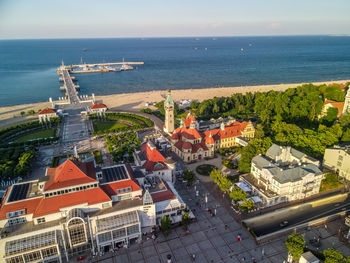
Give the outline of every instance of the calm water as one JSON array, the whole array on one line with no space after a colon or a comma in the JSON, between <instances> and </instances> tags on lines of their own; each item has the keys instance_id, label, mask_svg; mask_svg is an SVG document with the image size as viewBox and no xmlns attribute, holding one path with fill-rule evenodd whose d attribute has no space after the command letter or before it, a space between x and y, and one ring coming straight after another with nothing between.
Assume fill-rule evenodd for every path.
<instances>
[{"instance_id":1,"label":"calm water","mask_svg":"<svg viewBox=\"0 0 350 263\"><path fill-rule=\"evenodd\" d=\"M248 37L202 38L198 39L192 38L108 39L85 39L37 40L10 40L0 41L0 106L11 105L42 101L47 101L50 96L56 99L63 94L59 90L59 84L56 70L63 59L66 64L79 64L81 59L88 63L121 61L123 57L128 61L144 61L145 65L139 66L137 70L125 72L95 73L76 75L81 87L80 94L89 94L93 92L97 95L165 89L202 88L222 86L232 86L305 82L350 79L350 37L310 36L293 37Z\"/></svg>"}]
</instances>

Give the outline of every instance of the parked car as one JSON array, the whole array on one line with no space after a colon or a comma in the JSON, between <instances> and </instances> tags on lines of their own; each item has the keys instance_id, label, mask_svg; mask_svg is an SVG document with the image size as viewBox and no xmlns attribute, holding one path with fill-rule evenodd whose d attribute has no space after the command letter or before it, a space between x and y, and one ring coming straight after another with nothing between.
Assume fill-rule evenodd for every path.
<instances>
[{"instance_id":1,"label":"parked car","mask_svg":"<svg viewBox=\"0 0 350 263\"><path fill-rule=\"evenodd\" d=\"M285 227L290 223L286 220L284 222L283 220L280 224L280 227Z\"/></svg>"}]
</instances>

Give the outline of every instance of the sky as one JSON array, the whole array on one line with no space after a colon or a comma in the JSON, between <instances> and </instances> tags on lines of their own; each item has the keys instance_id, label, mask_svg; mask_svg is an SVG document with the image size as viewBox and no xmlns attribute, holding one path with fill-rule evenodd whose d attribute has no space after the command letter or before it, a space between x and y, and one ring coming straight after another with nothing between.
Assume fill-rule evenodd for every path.
<instances>
[{"instance_id":1,"label":"sky","mask_svg":"<svg viewBox=\"0 0 350 263\"><path fill-rule=\"evenodd\" d=\"M272 35L312 35L329 34L350 35L350 0L344 0L188 0L62 0L58 1L48 0L0 0L0 39L65 38L102 38L125 37L174 37L197 36L249 36Z\"/></svg>"}]
</instances>

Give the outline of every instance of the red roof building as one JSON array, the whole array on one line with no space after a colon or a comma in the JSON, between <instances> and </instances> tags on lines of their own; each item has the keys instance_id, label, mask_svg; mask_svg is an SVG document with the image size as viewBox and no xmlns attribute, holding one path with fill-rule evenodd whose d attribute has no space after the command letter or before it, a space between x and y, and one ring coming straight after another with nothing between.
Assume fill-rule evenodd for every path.
<instances>
[{"instance_id":1,"label":"red roof building","mask_svg":"<svg viewBox=\"0 0 350 263\"><path fill-rule=\"evenodd\" d=\"M171 137L172 146L172 150L186 162L191 162L195 160L207 157L211 157L214 155L214 151L220 148L226 147L230 147L238 145L235 139L237 137L250 138L254 138L255 129L251 122L230 122L227 124L222 123L220 128L209 130L202 132L198 132L198 123L194 115L189 114L185 120L181 120L180 126L174 132Z\"/></svg>"},{"instance_id":2,"label":"red roof building","mask_svg":"<svg viewBox=\"0 0 350 263\"><path fill-rule=\"evenodd\" d=\"M38 112L40 113L37 114L41 115L46 114L56 114L56 110L51 108L48 108L44 109Z\"/></svg>"},{"instance_id":3,"label":"red roof building","mask_svg":"<svg viewBox=\"0 0 350 263\"><path fill-rule=\"evenodd\" d=\"M107 109L107 106L104 104L100 103L97 103L93 104L91 107L90 105L90 109L95 109L93 110L98 109Z\"/></svg>"},{"instance_id":4,"label":"red roof building","mask_svg":"<svg viewBox=\"0 0 350 263\"><path fill-rule=\"evenodd\" d=\"M57 117L57 114L55 109L49 108L45 108L47 109L44 109L38 112L38 116L39 120L40 123L50 121L51 118L53 118Z\"/></svg>"}]
</instances>

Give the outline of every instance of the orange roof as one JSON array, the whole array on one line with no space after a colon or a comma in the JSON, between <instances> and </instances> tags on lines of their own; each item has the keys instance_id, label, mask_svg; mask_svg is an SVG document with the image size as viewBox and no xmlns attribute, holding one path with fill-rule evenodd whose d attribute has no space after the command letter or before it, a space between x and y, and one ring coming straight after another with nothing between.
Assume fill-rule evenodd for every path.
<instances>
[{"instance_id":1,"label":"orange roof","mask_svg":"<svg viewBox=\"0 0 350 263\"><path fill-rule=\"evenodd\" d=\"M182 131L181 135L188 139L200 139L202 138L201 134L196 130L198 129L192 128L186 128Z\"/></svg>"},{"instance_id":2,"label":"orange roof","mask_svg":"<svg viewBox=\"0 0 350 263\"><path fill-rule=\"evenodd\" d=\"M328 104L331 104L333 107L338 109L338 112L337 117L340 117L342 115L344 106L344 102L338 102L330 100L326 100L323 105L324 106Z\"/></svg>"},{"instance_id":3,"label":"orange roof","mask_svg":"<svg viewBox=\"0 0 350 263\"><path fill-rule=\"evenodd\" d=\"M214 144L214 140L212 136L212 133L210 132L209 136L206 137L205 143L208 144Z\"/></svg>"},{"instance_id":4,"label":"orange roof","mask_svg":"<svg viewBox=\"0 0 350 263\"><path fill-rule=\"evenodd\" d=\"M19 211L23 209L25 210L25 215L32 214L35 210L40 201L43 199L42 197L23 200L22 201L14 202L8 204L4 204L7 199L7 195L9 194L11 186L10 188L9 186L6 196L4 196L2 204L0 211L0 220L6 219L6 215L8 212L12 212Z\"/></svg>"},{"instance_id":5,"label":"orange roof","mask_svg":"<svg viewBox=\"0 0 350 263\"><path fill-rule=\"evenodd\" d=\"M97 109L106 108L108 107L104 104L100 103L97 103L93 104L91 107L90 105L90 109Z\"/></svg>"},{"instance_id":6,"label":"orange roof","mask_svg":"<svg viewBox=\"0 0 350 263\"><path fill-rule=\"evenodd\" d=\"M164 162L166 160L162 154L155 148L157 147L151 148L150 145L147 143L145 143L141 148L141 152L145 154L147 159L147 160L155 162Z\"/></svg>"},{"instance_id":7,"label":"orange roof","mask_svg":"<svg viewBox=\"0 0 350 263\"><path fill-rule=\"evenodd\" d=\"M163 181L167 189L167 190L156 192L155 193L151 193L151 195L153 202L159 202L172 199L175 199L176 196L175 195L170 189L168 185L165 181Z\"/></svg>"},{"instance_id":8,"label":"orange roof","mask_svg":"<svg viewBox=\"0 0 350 263\"><path fill-rule=\"evenodd\" d=\"M130 187L131 189L131 191L127 191L130 192L137 191L141 190L140 186L137 183L130 179L125 180L119 181L118 181L106 184L100 186L106 194L110 196L117 195L119 194L117 190L124 189ZM123 192L123 194L126 193L128 193L127 192Z\"/></svg>"},{"instance_id":9,"label":"orange roof","mask_svg":"<svg viewBox=\"0 0 350 263\"><path fill-rule=\"evenodd\" d=\"M47 108L42 110L38 113L40 115L45 114L49 114L56 113L56 110L51 108Z\"/></svg>"},{"instance_id":10,"label":"orange roof","mask_svg":"<svg viewBox=\"0 0 350 263\"><path fill-rule=\"evenodd\" d=\"M153 150L148 143L144 143L146 144L142 145L141 150L142 153L145 154L147 160L146 161L143 165L142 167L146 169L146 171L152 171L168 169L168 168L164 162L167 160L164 157L154 146ZM161 163L163 166L158 168L154 168L157 163Z\"/></svg>"},{"instance_id":11,"label":"orange roof","mask_svg":"<svg viewBox=\"0 0 350 263\"><path fill-rule=\"evenodd\" d=\"M196 121L196 117L191 113L189 113L187 117L183 122L184 122L184 126L187 127L189 127L191 123L195 123Z\"/></svg>"},{"instance_id":12,"label":"orange roof","mask_svg":"<svg viewBox=\"0 0 350 263\"><path fill-rule=\"evenodd\" d=\"M105 192L100 188L93 188L91 189L85 190L52 197L42 198L36 209L35 208L34 217L38 217L50 214L59 212L61 208L69 207L77 205L86 203L90 205L106 202L111 200Z\"/></svg>"},{"instance_id":13,"label":"orange roof","mask_svg":"<svg viewBox=\"0 0 350 263\"><path fill-rule=\"evenodd\" d=\"M46 174L51 177L45 184L45 191L63 188L71 186L89 183L96 182L95 172L92 163L82 163L70 160L68 160L56 168L48 168Z\"/></svg>"}]
</instances>

